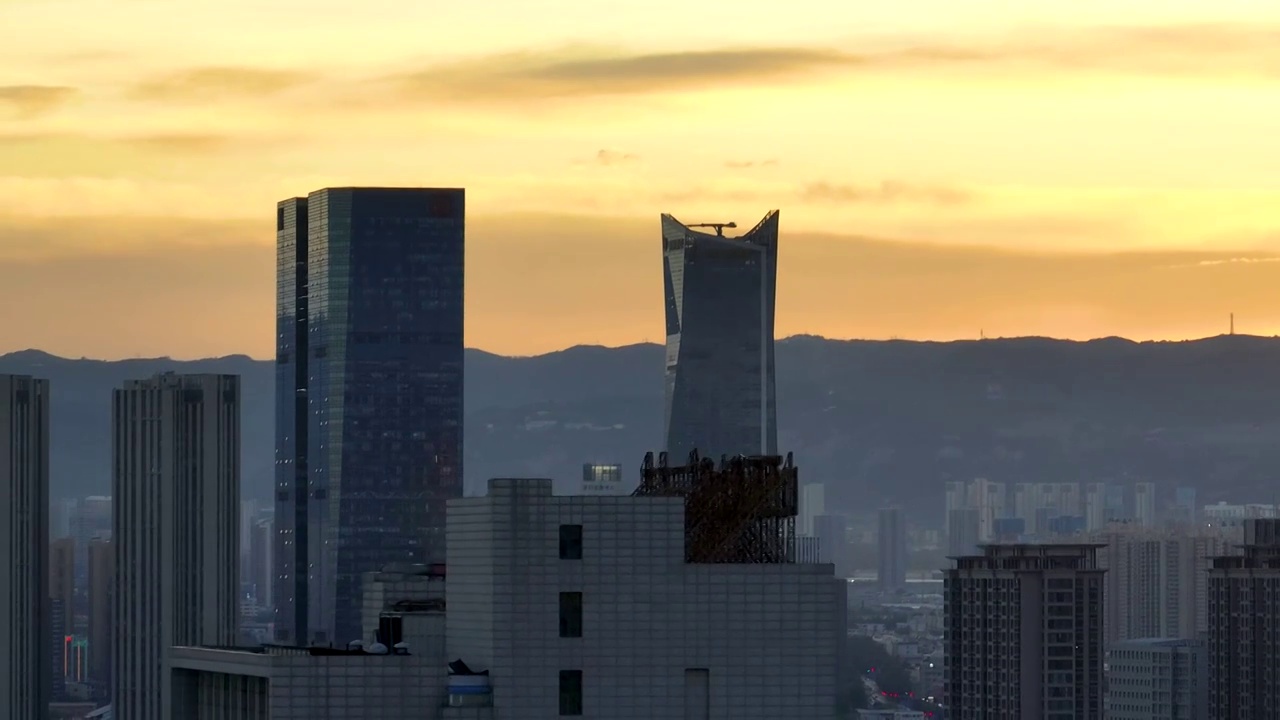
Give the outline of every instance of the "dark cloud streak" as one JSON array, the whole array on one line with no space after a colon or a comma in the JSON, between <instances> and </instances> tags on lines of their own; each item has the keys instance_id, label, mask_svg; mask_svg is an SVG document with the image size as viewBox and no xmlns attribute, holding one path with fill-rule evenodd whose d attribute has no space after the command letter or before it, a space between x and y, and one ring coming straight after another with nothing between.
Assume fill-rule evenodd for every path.
<instances>
[{"instance_id":1,"label":"dark cloud streak","mask_svg":"<svg viewBox=\"0 0 1280 720\"><path fill-rule=\"evenodd\" d=\"M571 98L591 96L644 94L659 91L690 90L729 84L747 84L828 70L856 60L833 50L794 48L760 48L752 49L728 49L632 55L567 53L515 53L427 68L422 71L385 78L398 91L409 97L440 98L478 102L509 102L513 100Z\"/></svg>"},{"instance_id":2,"label":"dark cloud streak","mask_svg":"<svg viewBox=\"0 0 1280 720\"><path fill-rule=\"evenodd\" d=\"M45 115L65 105L77 96L78 92L76 88L61 86L27 85L11 85L9 86L0 86L0 109L7 108L17 119L31 119Z\"/></svg>"},{"instance_id":3,"label":"dark cloud streak","mask_svg":"<svg viewBox=\"0 0 1280 720\"><path fill-rule=\"evenodd\" d=\"M302 86L314 80L310 74L302 71L244 67L205 67L191 69L143 81L132 88L130 93L135 99L160 102L209 101L242 98L254 98L271 97Z\"/></svg>"},{"instance_id":4,"label":"dark cloud streak","mask_svg":"<svg viewBox=\"0 0 1280 720\"><path fill-rule=\"evenodd\" d=\"M405 98L497 103L695 90L738 85L757 85L836 72L851 76L927 70L1049 70L1066 73L1101 71L1146 75L1215 75L1244 73L1272 77L1280 73L1280 27L1260 25L1201 24L1159 27L1101 27L1071 31L1031 29L1013 37L976 39L961 43L940 42L937 38L892 38L865 42L851 50L785 47L729 48L666 53L570 52L521 52L440 65L382 79Z\"/></svg>"},{"instance_id":5,"label":"dark cloud streak","mask_svg":"<svg viewBox=\"0 0 1280 720\"><path fill-rule=\"evenodd\" d=\"M635 154L613 150L605 149L600 149L596 156L596 163L605 166L610 166L633 163L639 161L639 156Z\"/></svg>"},{"instance_id":6,"label":"dark cloud streak","mask_svg":"<svg viewBox=\"0 0 1280 720\"><path fill-rule=\"evenodd\" d=\"M806 185L798 194L801 202L843 204L872 204L881 205L907 203L918 203L938 205L954 205L968 202L974 198L969 191L950 187L915 185L896 181L886 180L874 185L831 184L827 182L819 182Z\"/></svg>"}]
</instances>

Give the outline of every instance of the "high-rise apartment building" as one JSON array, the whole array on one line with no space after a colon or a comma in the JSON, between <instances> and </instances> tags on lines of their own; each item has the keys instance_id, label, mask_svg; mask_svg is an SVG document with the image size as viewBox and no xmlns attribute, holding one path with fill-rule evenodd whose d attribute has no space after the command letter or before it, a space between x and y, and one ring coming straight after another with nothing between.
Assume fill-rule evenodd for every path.
<instances>
[{"instance_id":1,"label":"high-rise apartment building","mask_svg":"<svg viewBox=\"0 0 1280 720\"><path fill-rule=\"evenodd\" d=\"M1184 639L1148 638L1120 642L1108 650L1107 697L1107 720L1202 720L1208 717L1208 681L1205 645L1202 640Z\"/></svg>"},{"instance_id":2,"label":"high-rise apartment building","mask_svg":"<svg viewBox=\"0 0 1280 720\"><path fill-rule=\"evenodd\" d=\"M956 567L945 572L944 593L945 702L955 720L1101 720L1103 716L1103 572L1097 561L1097 544L1021 545L984 545L982 554L956 558Z\"/></svg>"},{"instance_id":3,"label":"high-rise apartment building","mask_svg":"<svg viewBox=\"0 0 1280 720\"><path fill-rule=\"evenodd\" d=\"M848 539L849 522L846 516L835 514L826 514L813 517L813 534L818 540L820 562L834 564L837 577L851 577L850 556L850 545Z\"/></svg>"},{"instance_id":4,"label":"high-rise apartment building","mask_svg":"<svg viewBox=\"0 0 1280 720\"><path fill-rule=\"evenodd\" d=\"M798 501L799 514L797 518L797 531L800 535L817 537L813 519L826 513L825 492L825 485L821 483L809 483L800 486Z\"/></svg>"},{"instance_id":5,"label":"high-rise apartment building","mask_svg":"<svg viewBox=\"0 0 1280 720\"><path fill-rule=\"evenodd\" d=\"M272 607L273 573L272 565L275 553L275 544L274 521L268 518L256 521L251 525L248 537L248 550L245 554L247 570L247 584L251 589L255 602L261 607Z\"/></svg>"},{"instance_id":6,"label":"high-rise apartment building","mask_svg":"<svg viewBox=\"0 0 1280 720\"><path fill-rule=\"evenodd\" d=\"M49 541L49 566L50 638L52 658L51 698L56 701L67 699L65 681L68 667L65 646L75 633L75 544L73 538L65 537Z\"/></svg>"},{"instance_id":7,"label":"high-rise apartment building","mask_svg":"<svg viewBox=\"0 0 1280 720\"><path fill-rule=\"evenodd\" d=\"M1023 520L1027 534L1049 535L1053 533L1051 525L1056 519L1064 517L1086 517L1087 524L1088 499L1082 503L1079 483L1019 483L1014 487L1013 516Z\"/></svg>"},{"instance_id":8,"label":"high-rise apartment building","mask_svg":"<svg viewBox=\"0 0 1280 720\"><path fill-rule=\"evenodd\" d=\"M1013 516L1024 521L1024 533L1033 534L1037 531L1036 521L1038 516L1037 511L1044 504L1041 496L1042 483L1017 483L1013 489Z\"/></svg>"},{"instance_id":9,"label":"high-rise apartment building","mask_svg":"<svg viewBox=\"0 0 1280 720\"><path fill-rule=\"evenodd\" d=\"M1209 559L1225 550L1220 537L1216 532L1181 529L1175 531L1141 527L1131 524L1116 524L1104 532L1092 534L1091 540L1105 545L1100 554L1100 561L1108 571L1106 577L1106 631L1108 645L1121 641L1151 638L1198 638L1208 631L1208 577Z\"/></svg>"},{"instance_id":10,"label":"high-rise apartment building","mask_svg":"<svg viewBox=\"0 0 1280 720\"><path fill-rule=\"evenodd\" d=\"M61 627L51 628L57 634L70 635L74 634L75 590L75 540L70 537L66 537L50 541L49 558L50 584L49 597L61 599L65 612L64 622Z\"/></svg>"},{"instance_id":11,"label":"high-rise apartment building","mask_svg":"<svg viewBox=\"0 0 1280 720\"><path fill-rule=\"evenodd\" d=\"M89 676L96 693L109 695L110 690L112 661L112 599L114 591L115 558L111 540L91 540L88 546L88 598L89 620L88 634L89 646Z\"/></svg>"},{"instance_id":12,"label":"high-rise apartment building","mask_svg":"<svg viewBox=\"0 0 1280 720\"><path fill-rule=\"evenodd\" d=\"M948 539L948 546L953 553L965 554L971 552L968 548L973 545L967 542L971 533L976 532L974 543L987 542L996 536L996 520L1006 517L1007 485L982 478L978 478L969 483L949 481L946 486L946 500L944 512L944 533ZM969 516L964 510L972 510L976 515L976 529L971 529L966 522ZM962 518L965 524L958 527L952 524L956 518Z\"/></svg>"},{"instance_id":13,"label":"high-rise apartment building","mask_svg":"<svg viewBox=\"0 0 1280 720\"><path fill-rule=\"evenodd\" d=\"M276 497L275 620L277 643L345 643L360 636L361 577L392 563L423 563L443 554L446 500L463 495L462 439L465 194L462 189L332 188L280 202L277 207Z\"/></svg>"},{"instance_id":14,"label":"high-rise apartment building","mask_svg":"<svg viewBox=\"0 0 1280 720\"><path fill-rule=\"evenodd\" d=\"M1134 518L1138 525L1145 527L1154 527L1156 523L1156 497L1155 484L1150 482L1139 482L1134 485Z\"/></svg>"},{"instance_id":15,"label":"high-rise apartment building","mask_svg":"<svg viewBox=\"0 0 1280 720\"><path fill-rule=\"evenodd\" d=\"M171 706L171 679L165 662L169 648L176 645L216 644L229 645L236 643L239 594L240 380L232 375L181 375L169 373L127 382L113 393L112 420L113 545L116 565L112 629L114 717L132 720L168 720Z\"/></svg>"},{"instance_id":16,"label":"high-rise apartment building","mask_svg":"<svg viewBox=\"0 0 1280 720\"><path fill-rule=\"evenodd\" d=\"M952 556L969 555L979 551L979 546L983 541L980 535L980 513L976 508L960 507L949 511L946 524L947 530L946 546L948 554Z\"/></svg>"},{"instance_id":17,"label":"high-rise apartment building","mask_svg":"<svg viewBox=\"0 0 1280 720\"><path fill-rule=\"evenodd\" d=\"M693 450L716 461L723 455L777 455L774 354L774 330L779 214L775 209L744 235L724 238L722 226L714 234L697 231L666 214L661 216L667 338L665 400L666 451L675 462L683 463Z\"/></svg>"},{"instance_id":18,"label":"high-rise apartment building","mask_svg":"<svg viewBox=\"0 0 1280 720\"><path fill-rule=\"evenodd\" d=\"M1249 519L1244 522L1244 541L1239 555L1225 555L1213 558L1209 572L1208 653L1210 697L1208 717L1212 720L1260 720L1280 717L1280 635L1275 631L1280 625L1280 519Z\"/></svg>"},{"instance_id":19,"label":"high-rise apartment building","mask_svg":"<svg viewBox=\"0 0 1280 720\"><path fill-rule=\"evenodd\" d=\"M5 586L0 595L0 716L9 720L41 720L46 717L51 692L52 660L48 561L49 521L49 381L24 376L0 375L0 481L4 488L3 520L4 532L0 534L0 576Z\"/></svg>"},{"instance_id":20,"label":"high-rise apartment building","mask_svg":"<svg viewBox=\"0 0 1280 720\"><path fill-rule=\"evenodd\" d=\"M995 520L1005 516L1005 511L1007 495L1006 485L1001 482L994 482L984 478L977 478L968 485L967 492L968 506L977 510L979 518L979 537L982 542L987 542L993 537L995 529Z\"/></svg>"},{"instance_id":21,"label":"high-rise apartment building","mask_svg":"<svg viewBox=\"0 0 1280 720\"><path fill-rule=\"evenodd\" d=\"M61 598L51 598L47 598L47 604L50 629L46 639L49 648L50 700L56 702L66 701L65 671L63 650L64 641L70 637L62 632L61 628L66 625L69 611Z\"/></svg>"},{"instance_id":22,"label":"high-rise apartment building","mask_svg":"<svg viewBox=\"0 0 1280 720\"><path fill-rule=\"evenodd\" d=\"M1088 483L1085 487L1085 499L1084 506L1085 527L1087 531L1092 532L1100 531L1106 527L1108 522L1107 511L1107 498L1108 486L1104 483Z\"/></svg>"},{"instance_id":23,"label":"high-rise apartment building","mask_svg":"<svg viewBox=\"0 0 1280 720\"><path fill-rule=\"evenodd\" d=\"M894 590L904 588L906 583L907 567L908 560L907 555L906 526L903 511L899 508L882 508L878 515L878 578L881 588L885 590Z\"/></svg>"},{"instance_id":24,"label":"high-rise apartment building","mask_svg":"<svg viewBox=\"0 0 1280 720\"><path fill-rule=\"evenodd\" d=\"M1175 491L1174 503L1172 509L1172 514L1175 521L1187 524L1196 524L1200 518L1196 503L1197 493L1195 487L1178 487Z\"/></svg>"}]
</instances>

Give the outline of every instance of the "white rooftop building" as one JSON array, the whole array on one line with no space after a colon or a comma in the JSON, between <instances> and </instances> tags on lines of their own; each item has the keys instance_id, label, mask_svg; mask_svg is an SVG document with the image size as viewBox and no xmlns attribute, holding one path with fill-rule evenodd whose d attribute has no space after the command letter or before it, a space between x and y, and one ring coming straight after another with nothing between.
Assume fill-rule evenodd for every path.
<instances>
[{"instance_id":1,"label":"white rooftop building","mask_svg":"<svg viewBox=\"0 0 1280 720\"><path fill-rule=\"evenodd\" d=\"M450 500L448 525L447 638L449 656L490 672L495 720L530 720L571 715L598 720L646 720L689 716L740 720L823 719L836 717L838 655L845 638L846 584L834 578L831 564L690 564L685 561L685 502L679 497L554 497L550 480L491 480L487 497Z\"/></svg>"}]
</instances>

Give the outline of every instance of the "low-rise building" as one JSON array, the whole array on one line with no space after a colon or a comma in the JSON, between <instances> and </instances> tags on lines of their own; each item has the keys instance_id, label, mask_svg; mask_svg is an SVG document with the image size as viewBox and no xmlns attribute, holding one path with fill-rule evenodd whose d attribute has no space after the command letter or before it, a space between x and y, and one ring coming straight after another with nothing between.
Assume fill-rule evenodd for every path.
<instances>
[{"instance_id":1,"label":"low-rise building","mask_svg":"<svg viewBox=\"0 0 1280 720\"><path fill-rule=\"evenodd\" d=\"M1190 639L1149 638L1118 642L1108 651L1106 711L1108 720L1199 720L1208 716L1208 672L1206 647L1202 641Z\"/></svg>"},{"instance_id":2,"label":"low-rise building","mask_svg":"<svg viewBox=\"0 0 1280 720\"><path fill-rule=\"evenodd\" d=\"M233 718L237 720L358 720L388 717L388 703L394 703L396 717L435 718L445 703L444 669L438 657L375 646L370 649L290 648L269 646L255 649L238 648L176 647L169 652L174 703L172 717L193 720Z\"/></svg>"},{"instance_id":3,"label":"low-rise building","mask_svg":"<svg viewBox=\"0 0 1280 720\"><path fill-rule=\"evenodd\" d=\"M894 708L886 709L861 709L857 711L858 720L924 720L926 716L923 711L906 710Z\"/></svg>"}]
</instances>

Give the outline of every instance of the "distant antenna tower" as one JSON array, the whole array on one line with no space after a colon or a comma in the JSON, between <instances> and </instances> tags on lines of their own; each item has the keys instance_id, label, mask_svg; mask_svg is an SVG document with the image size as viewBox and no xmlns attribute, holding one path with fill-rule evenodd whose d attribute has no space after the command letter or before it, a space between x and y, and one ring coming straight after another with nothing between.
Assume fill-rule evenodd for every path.
<instances>
[{"instance_id":1,"label":"distant antenna tower","mask_svg":"<svg viewBox=\"0 0 1280 720\"><path fill-rule=\"evenodd\" d=\"M1229 318L1229 334L1234 336L1234 313L1230 313Z\"/></svg>"}]
</instances>

